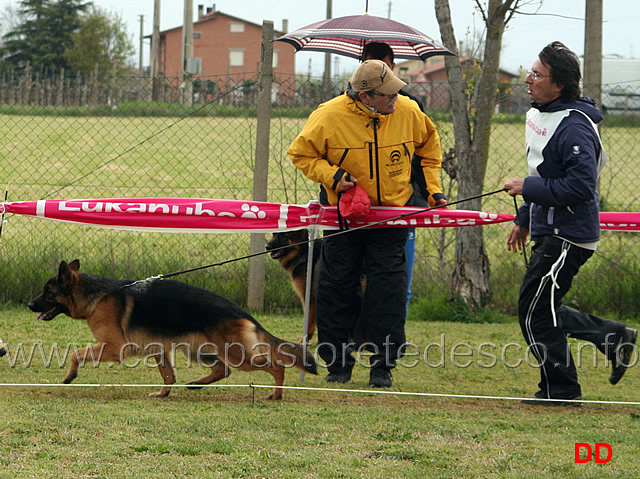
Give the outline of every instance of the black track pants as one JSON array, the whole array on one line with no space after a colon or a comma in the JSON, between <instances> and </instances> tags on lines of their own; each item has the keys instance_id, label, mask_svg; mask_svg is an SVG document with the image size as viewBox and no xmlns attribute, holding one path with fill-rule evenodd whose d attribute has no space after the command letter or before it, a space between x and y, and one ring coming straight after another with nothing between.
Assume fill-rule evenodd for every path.
<instances>
[{"instance_id":1,"label":"black track pants","mask_svg":"<svg viewBox=\"0 0 640 479\"><path fill-rule=\"evenodd\" d=\"M356 361L350 352L357 346L351 341L359 319L359 335L367 343L367 349L372 351L371 366L387 369L394 368L400 347L405 341L404 327L407 284L407 263L404 249L408 234L407 228L371 228L335 235L330 234L325 237L318 269L317 298L318 352L327 365L330 372L350 371ZM366 289L363 296L360 276L364 272L366 276Z\"/></svg>"},{"instance_id":2,"label":"black track pants","mask_svg":"<svg viewBox=\"0 0 640 479\"><path fill-rule=\"evenodd\" d=\"M581 391L573 358L566 337L572 337L592 342L609 360L613 358L615 346L624 332L625 324L608 320L562 305L561 301L570 288L574 277L580 268L592 255L593 251L582 248L556 237L547 236L536 242L533 248L533 254L521 286L519 302L519 321L525 339L540 365L541 380L539 384L540 389L548 398L571 398L580 395Z\"/></svg>"}]
</instances>

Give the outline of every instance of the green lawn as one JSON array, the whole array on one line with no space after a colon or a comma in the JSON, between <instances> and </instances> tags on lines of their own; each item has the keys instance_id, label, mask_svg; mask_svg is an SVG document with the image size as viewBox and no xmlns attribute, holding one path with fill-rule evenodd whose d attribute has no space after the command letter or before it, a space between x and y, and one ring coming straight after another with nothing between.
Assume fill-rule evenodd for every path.
<instances>
[{"instance_id":1,"label":"green lawn","mask_svg":"<svg viewBox=\"0 0 640 479\"><path fill-rule=\"evenodd\" d=\"M311 388L285 390L283 401L275 403L263 400L273 382L270 374L236 372L217 387L193 391L177 387L169 398L158 400L146 396L156 389L142 386L161 383L159 374L153 368L116 365L84 366L75 384L124 385L120 387L46 387L60 382L68 367L50 354L56 344L61 352L69 344L85 345L93 340L85 323L62 316L44 324L25 308L0 310L0 335L7 343L11 356L0 358L0 465L0 477L71 477L128 478L132 477L353 478L537 478L541 477L600 478L637 477L640 436L640 387L634 367L616 387L608 383L609 368L588 344L573 342L586 404L581 408L527 406L514 399L534 393L539 374L532 360L527 357L517 322L472 324L410 320L407 325L407 339L416 346L394 373L394 386L384 395L367 388L368 370L356 365L352 384L330 389L320 376L307 375L302 383L298 370L288 370L286 385ZM574 443L610 443L614 456L607 464L574 464ZM259 316L262 325L284 339L296 340L302 332L301 316ZM178 385L200 376L205 372L178 359ZM14 356L21 344L26 352L36 351L30 363Z\"/></svg>"}]
</instances>

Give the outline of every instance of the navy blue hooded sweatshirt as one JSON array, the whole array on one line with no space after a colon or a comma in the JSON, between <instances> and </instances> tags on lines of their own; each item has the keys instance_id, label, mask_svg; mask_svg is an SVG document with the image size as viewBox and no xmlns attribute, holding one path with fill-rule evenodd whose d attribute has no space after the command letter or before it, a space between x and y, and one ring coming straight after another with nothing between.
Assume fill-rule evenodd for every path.
<instances>
[{"instance_id":1,"label":"navy blue hooded sweatshirt","mask_svg":"<svg viewBox=\"0 0 640 479\"><path fill-rule=\"evenodd\" d=\"M564 103L560 98L544 105L533 104L526 117L526 150L529 176L525 179L522 193L525 203L520 207L517 220L521 226L530 230L531 239L535 241L546 235L555 235L575 243L593 243L600 239L598 179L600 171L606 159L596 126L602 119L602 115L592 99L584 97L573 103Z\"/></svg>"}]
</instances>

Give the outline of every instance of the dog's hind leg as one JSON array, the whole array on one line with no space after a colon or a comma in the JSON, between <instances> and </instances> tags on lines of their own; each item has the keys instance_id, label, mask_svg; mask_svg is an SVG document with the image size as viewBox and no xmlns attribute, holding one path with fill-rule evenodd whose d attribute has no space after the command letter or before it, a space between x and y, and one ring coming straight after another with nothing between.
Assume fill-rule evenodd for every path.
<instances>
[{"instance_id":1,"label":"dog's hind leg","mask_svg":"<svg viewBox=\"0 0 640 479\"><path fill-rule=\"evenodd\" d=\"M269 400L282 400L283 389L280 387L284 385L285 373L285 367L276 365L271 365L261 370L263 370L273 375L275 382L276 387L274 388L273 392L268 395L266 399Z\"/></svg>"},{"instance_id":2,"label":"dog's hind leg","mask_svg":"<svg viewBox=\"0 0 640 479\"><path fill-rule=\"evenodd\" d=\"M186 383L189 385L187 389L201 389L202 385L210 384L216 382L229 376L231 372L230 368L221 361L216 360L216 364L210 368L212 372L208 375L196 380Z\"/></svg>"},{"instance_id":3,"label":"dog's hind leg","mask_svg":"<svg viewBox=\"0 0 640 479\"><path fill-rule=\"evenodd\" d=\"M159 354L153 356L156 361L159 371L163 379L165 385L160 391L152 393L148 396L160 398L169 396L172 388L169 386L176 382L176 378L174 369L172 365L171 358L166 354Z\"/></svg>"}]
</instances>

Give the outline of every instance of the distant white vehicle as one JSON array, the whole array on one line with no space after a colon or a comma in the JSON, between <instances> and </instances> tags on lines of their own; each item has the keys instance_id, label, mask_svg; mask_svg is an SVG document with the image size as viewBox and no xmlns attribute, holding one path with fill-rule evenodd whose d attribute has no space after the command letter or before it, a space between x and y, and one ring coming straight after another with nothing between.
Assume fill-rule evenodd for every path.
<instances>
[{"instance_id":1,"label":"distant white vehicle","mask_svg":"<svg viewBox=\"0 0 640 479\"><path fill-rule=\"evenodd\" d=\"M628 87L619 87L603 90L602 95L602 110L606 113L629 113L640 114L640 92L635 91Z\"/></svg>"},{"instance_id":2,"label":"distant white vehicle","mask_svg":"<svg viewBox=\"0 0 640 479\"><path fill-rule=\"evenodd\" d=\"M605 55L602 61L602 111L613 114L622 114L627 113L636 114L640 114L640 59L632 58L626 58L620 55Z\"/></svg>"}]
</instances>

